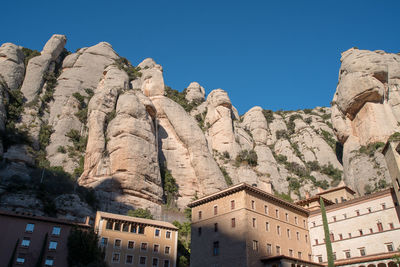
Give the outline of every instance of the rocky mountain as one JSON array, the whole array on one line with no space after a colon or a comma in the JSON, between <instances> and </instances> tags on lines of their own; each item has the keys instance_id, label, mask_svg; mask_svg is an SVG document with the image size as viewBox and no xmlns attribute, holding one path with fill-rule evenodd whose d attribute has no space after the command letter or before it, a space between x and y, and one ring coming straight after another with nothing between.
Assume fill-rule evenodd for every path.
<instances>
[{"instance_id":1,"label":"rocky mountain","mask_svg":"<svg viewBox=\"0 0 400 267\"><path fill-rule=\"evenodd\" d=\"M232 104L227 91L216 89L205 95L205 89L196 82L191 82L182 93L165 85L162 67L149 58L135 66L115 52L110 44L103 42L91 47L80 48L74 54L64 49L67 39L62 35L53 35L40 52L9 43L0 46L0 126L1 133L0 152L2 160L0 167L1 187L0 207L4 208L63 217L80 217L87 213L93 214L95 208L123 213L130 209L147 208L159 219L169 211L184 210L188 202L197 197L212 193L240 182L246 182L272 192L288 200L295 200L336 185L343 179L361 195L386 187L390 180L383 157L379 152L389 136L398 131L399 109L400 56L379 51L375 52L351 49L343 53L338 86L331 107L323 107L294 111L271 111L256 106L240 116Z\"/></svg>"}]
</instances>

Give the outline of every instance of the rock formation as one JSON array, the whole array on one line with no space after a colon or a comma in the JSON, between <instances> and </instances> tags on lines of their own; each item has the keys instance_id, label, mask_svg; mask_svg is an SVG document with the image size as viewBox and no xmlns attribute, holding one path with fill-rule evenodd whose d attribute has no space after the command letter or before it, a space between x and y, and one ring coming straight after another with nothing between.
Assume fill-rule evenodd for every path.
<instances>
[{"instance_id":1,"label":"rock formation","mask_svg":"<svg viewBox=\"0 0 400 267\"><path fill-rule=\"evenodd\" d=\"M343 154L343 164L346 182L362 194L370 190L371 185L375 186L391 182L383 157L377 148L381 147L392 134L400 130L399 124L400 116L398 104L400 99L400 55L387 53L381 50L375 51L360 50L352 48L342 53L339 81L332 103L332 121L335 133L344 147Z\"/></svg>"},{"instance_id":2,"label":"rock formation","mask_svg":"<svg viewBox=\"0 0 400 267\"><path fill-rule=\"evenodd\" d=\"M400 56L379 51L374 52L352 49L343 53L338 86L331 108L317 107L313 109L273 112L256 106L240 116L231 101L227 91L216 89L206 95L206 89L196 82L192 82L181 93L164 85L163 68L151 58L145 59L136 67L117 54L110 44L104 42L70 53L65 50L66 36L54 35L45 45L41 53L7 43L0 46L0 129L4 134L0 143L0 154L4 160L0 165L0 206L23 211L34 211L38 214L50 214L65 218L80 217L97 209L125 213L130 209L149 208L156 218L161 218L168 210L177 208L182 211L193 198L212 193L239 182L246 182L287 199L297 199L318 192L318 187L328 188L337 185L343 178L362 195L386 186L389 178L383 157L379 153L382 143L394 132L399 131Z\"/></svg>"}]
</instances>

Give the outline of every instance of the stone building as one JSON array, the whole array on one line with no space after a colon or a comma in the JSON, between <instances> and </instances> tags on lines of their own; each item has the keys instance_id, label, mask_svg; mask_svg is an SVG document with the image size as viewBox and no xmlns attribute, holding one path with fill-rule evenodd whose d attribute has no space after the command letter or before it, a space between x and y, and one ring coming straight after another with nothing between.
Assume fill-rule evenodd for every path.
<instances>
[{"instance_id":1,"label":"stone building","mask_svg":"<svg viewBox=\"0 0 400 267\"><path fill-rule=\"evenodd\" d=\"M175 267L177 263L177 255L178 229L172 224L167 222L133 217L97 211L94 228L99 237L100 245L105 248L105 261L111 266L125 266L154 267Z\"/></svg>"},{"instance_id":2,"label":"stone building","mask_svg":"<svg viewBox=\"0 0 400 267\"><path fill-rule=\"evenodd\" d=\"M202 266L218 267L245 266L290 266L294 264L301 266L323 266L312 262L312 255L308 227L308 211L301 207L285 201L246 183L241 183L229 188L193 201L189 205L192 209L191 256L191 266L195 267Z\"/></svg>"},{"instance_id":3,"label":"stone building","mask_svg":"<svg viewBox=\"0 0 400 267\"><path fill-rule=\"evenodd\" d=\"M382 191L330 205L326 206L326 210L333 252L336 266L370 266L370 264L389 263L393 261L391 259L400 245L400 224L398 219L399 209L393 188L390 188ZM308 220L308 227L310 234L310 238L313 260L326 265L327 259L321 211L319 209L311 211ZM347 190L344 186L334 192L345 194ZM324 193L320 195L325 197Z\"/></svg>"},{"instance_id":4,"label":"stone building","mask_svg":"<svg viewBox=\"0 0 400 267\"><path fill-rule=\"evenodd\" d=\"M84 223L79 223L58 219L39 216L23 213L15 213L0 211L0 260L1 266L47 266L68 267L67 260L68 253L67 244L69 233L74 226L82 229L90 229L88 217Z\"/></svg>"}]
</instances>

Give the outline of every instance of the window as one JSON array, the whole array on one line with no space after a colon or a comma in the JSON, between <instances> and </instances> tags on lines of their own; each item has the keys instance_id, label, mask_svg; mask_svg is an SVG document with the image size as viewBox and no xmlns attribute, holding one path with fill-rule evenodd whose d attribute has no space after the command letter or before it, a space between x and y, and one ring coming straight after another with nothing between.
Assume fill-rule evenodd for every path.
<instances>
[{"instance_id":1,"label":"window","mask_svg":"<svg viewBox=\"0 0 400 267\"><path fill-rule=\"evenodd\" d=\"M298 218L299 217L295 216L295 223L297 226L298 222Z\"/></svg>"},{"instance_id":2,"label":"window","mask_svg":"<svg viewBox=\"0 0 400 267\"><path fill-rule=\"evenodd\" d=\"M345 214L343 214L343 218L346 219L347 219L347 215Z\"/></svg>"},{"instance_id":3,"label":"window","mask_svg":"<svg viewBox=\"0 0 400 267\"><path fill-rule=\"evenodd\" d=\"M333 260L334 260L338 259L336 257L336 252L333 252Z\"/></svg>"},{"instance_id":4,"label":"window","mask_svg":"<svg viewBox=\"0 0 400 267\"><path fill-rule=\"evenodd\" d=\"M253 251L258 251L258 241L257 240L253 240Z\"/></svg>"},{"instance_id":5,"label":"window","mask_svg":"<svg viewBox=\"0 0 400 267\"><path fill-rule=\"evenodd\" d=\"M218 207L216 206L214 206L214 215L217 215L218 213Z\"/></svg>"},{"instance_id":6,"label":"window","mask_svg":"<svg viewBox=\"0 0 400 267\"><path fill-rule=\"evenodd\" d=\"M252 218L252 225L254 229L256 226L256 218Z\"/></svg>"},{"instance_id":7,"label":"window","mask_svg":"<svg viewBox=\"0 0 400 267\"><path fill-rule=\"evenodd\" d=\"M285 213L285 220L288 221L289 221L289 214L287 213Z\"/></svg>"},{"instance_id":8,"label":"window","mask_svg":"<svg viewBox=\"0 0 400 267\"><path fill-rule=\"evenodd\" d=\"M296 232L296 239L299 240L300 240L300 233L298 232Z\"/></svg>"},{"instance_id":9,"label":"window","mask_svg":"<svg viewBox=\"0 0 400 267\"><path fill-rule=\"evenodd\" d=\"M25 232L27 232L32 233L34 229L34 227L35 225L31 223L28 223L26 226Z\"/></svg>"},{"instance_id":10,"label":"window","mask_svg":"<svg viewBox=\"0 0 400 267\"><path fill-rule=\"evenodd\" d=\"M343 197L341 197L341 202L345 202L347 200Z\"/></svg>"},{"instance_id":11,"label":"window","mask_svg":"<svg viewBox=\"0 0 400 267\"><path fill-rule=\"evenodd\" d=\"M318 239L315 239L315 244L318 245Z\"/></svg>"},{"instance_id":12,"label":"window","mask_svg":"<svg viewBox=\"0 0 400 267\"><path fill-rule=\"evenodd\" d=\"M115 222L114 225L114 230L116 231L120 231L121 229L121 223L117 222Z\"/></svg>"},{"instance_id":13,"label":"window","mask_svg":"<svg viewBox=\"0 0 400 267\"><path fill-rule=\"evenodd\" d=\"M170 231L166 231L166 238L169 239L171 238L171 232Z\"/></svg>"},{"instance_id":14,"label":"window","mask_svg":"<svg viewBox=\"0 0 400 267\"><path fill-rule=\"evenodd\" d=\"M394 251L393 247L393 243L389 243L385 244L387 248L387 251L390 252Z\"/></svg>"},{"instance_id":15,"label":"window","mask_svg":"<svg viewBox=\"0 0 400 267\"><path fill-rule=\"evenodd\" d=\"M105 246L107 246L108 242L108 238L102 237L100 243L100 245L104 247Z\"/></svg>"},{"instance_id":16,"label":"window","mask_svg":"<svg viewBox=\"0 0 400 267\"><path fill-rule=\"evenodd\" d=\"M266 222L266 231L269 231L269 222Z\"/></svg>"},{"instance_id":17,"label":"window","mask_svg":"<svg viewBox=\"0 0 400 267\"><path fill-rule=\"evenodd\" d=\"M373 233L373 229L371 228L369 229L371 234Z\"/></svg>"},{"instance_id":18,"label":"window","mask_svg":"<svg viewBox=\"0 0 400 267\"><path fill-rule=\"evenodd\" d=\"M202 211L199 211L198 214L198 219L201 220L202 218Z\"/></svg>"},{"instance_id":19,"label":"window","mask_svg":"<svg viewBox=\"0 0 400 267\"><path fill-rule=\"evenodd\" d=\"M341 234L339 234L339 239L342 240L343 240L343 235Z\"/></svg>"},{"instance_id":20,"label":"window","mask_svg":"<svg viewBox=\"0 0 400 267\"><path fill-rule=\"evenodd\" d=\"M214 223L214 232L218 232L218 223Z\"/></svg>"},{"instance_id":21,"label":"window","mask_svg":"<svg viewBox=\"0 0 400 267\"><path fill-rule=\"evenodd\" d=\"M146 265L146 257L144 256L140 256L139 259L139 265Z\"/></svg>"},{"instance_id":22,"label":"window","mask_svg":"<svg viewBox=\"0 0 400 267\"><path fill-rule=\"evenodd\" d=\"M277 226L277 234L280 235L281 234L280 230L280 226Z\"/></svg>"},{"instance_id":23,"label":"window","mask_svg":"<svg viewBox=\"0 0 400 267\"><path fill-rule=\"evenodd\" d=\"M54 264L54 258L52 257L46 257L45 264L45 266L53 266Z\"/></svg>"},{"instance_id":24,"label":"window","mask_svg":"<svg viewBox=\"0 0 400 267\"><path fill-rule=\"evenodd\" d=\"M323 260L322 256L318 256L318 262L321 262L319 263L323 262Z\"/></svg>"},{"instance_id":25,"label":"window","mask_svg":"<svg viewBox=\"0 0 400 267\"><path fill-rule=\"evenodd\" d=\"M56 226L54 226L52 230L52 235L57 236L59 236L61 231L61 228Z\"/></svg>"},{"instance_id":26,"label":"window","mask_svg":"<svg viewBox=\"0 0 400 267\"><path fill-rule=\"evenodd\" d=\"M272 245L267 243L266 247L267 255L271 255L272 253Z\"/></svg>"},{"instance_id":27,"label":"window","mask_svg":"<svg viewBox=\"0 0 400 267\"><path fill-rule=\"evenodd\" d=\"M253 199L251 202L251 207L254 211L255 207L255 202Z\"/></svg>"},{"instance_id":28,"label":"window","mask_svg":"<svg viewBox=\"0 0 400 267\"><path fill-rule=\"evenodd\" d=\"M389 223L389 227L390 229L394 229L394 224L393 223Z\"/></svg>"},{"instance_id":29,"label":"window","mask_svg":"<svg viewBox=\"0 0 400 267\"><path fill-rule=\"evenodd\" d=\"M333 221L336 222L336 216L333 216Z\"/></svg>"},{"instance_id":30,"label":"window","mask_svg":"<svg viewBox=\"0 0 400 267\"><path fill-rule=\"evenodd\" d=\"M29 247L30 245L30 238L28 237L24 237L21 243L21 246L24 247Z\"/></svg>"},{"instance_id":31,"label":"window","mask_svg":"<svg viewBox=\"0 0 400 267\"><path fill-rule=\"evenodd\" d=\"M235 209L235 200L231 200L231 210Z\"/></svg>"},{"instance_id":32,"label":"window","mask_svg":"<svg viewBox=\"0 0 400 267\"><path fill-rule=\"evenodd\" d=\"M383 228L382 223L378 222L380 223L377 223L378 231L381 232L383 231Z\"/></svg>"},{"instance_id":33,"label":"window","mask_svg":"<svg viewBox=\"0 0 400 267\"><path fill-rule=\"evenodd\" d=\"M303 218L303 225L305 229L306 227L306 222Z\"/></svg>"},{"instance_id":34,"label":"window","mask_svg":"<svg viewBox=\"0 0 400 267\"><path fill-rule=\"evenodd\" d=\"M126 255L126 259L125 263L128 264L133 264L133 255Z\"/></svg>"},{"instance_id":35,"label":"window","mask_svg":"<svg viewBox=\"0 0 400 267\"><path fill-rule=\"evenodd\" d=\"M235 228L236 225L235 218L232 218L231 221L231 227L234 228Z\"/></svg>"},{"instance_id":36,"label":"window","mask_svg":"<svg viewBox=\"0 0 400 267\"><path fill-rule=\"evenodd\" d=\"M330 241L333 242L334 240L334 234L332 233L329 234L330 238Z\"/></svg>"},{"instance_id":37,"label":"window","mask_svg":"<svg viewBox=\"0 0 400 267\"><path fill-rule=\"evenodd\" d=\"M56 250L57 248L58 243L55 241L50 241L49 246L49 250Z\"/></svg>"},{"instance_id":38,"label":"window","mask_svg":"<svg viewBox=\"0 0 400 267\"><path fill-rule=\"evenodd\" d=\"M108 220L106 224L106 229L111 230L113 229L113 222Z\"/></svg>"},{"instance_id":39,"label":"window","mask_svg":"<svg viewBox=\"0 0 400 267\"><path fill-rule=\"evenodd\" d=\"M279 210L277 208L275 211L276 218L279 218Z\"/></svg>"},{"instance_id":40,"label":"window","mask_svg":"<svg viewBox=\"0 0 400 267\"><path fill-rule=\"evenodd\" d=\"M367 207L368 213L370 213L372 212L372 209L369 207L368 209Z\"/></svg>"},{"instance_id":41,"label":"window","mask_svg":"<svg viewBox=\"0 0 400 267\"><path fill-rule=\"evenodd\" d=\"M280 247L281 246L276 246L276 254L279 255L280 255L281 252Z\"/></svg>"},{"instance_id":42,"label":"window","mask_svg":"<svg viewBox=\"0 0 400 267\"><path fill-rule=\"evenodd\" d=\"M160 229L155 229L155 237L160 237Z\"/></svg>"},{"instance_id":43,"label":"window","mask_svg":"<svg viewBox=\"0 0 400 267\"><path fill-rule=\"evenodd\" d=\"M265 204L264 209L265 214L268 214L268 206L266 205Z\"/></svg>"},{"instance_id":44,"label":"window","mask_svg":"<svg viewBox=\"0 0 400 267\"><path fill-rule=\"evenodd\" d=\"M147 251L147 245L149 245L145 242L141 243L141 245L140 250L143 251Z\"/></svg>"},{"instance_id":45,"label":"window","mask_svg":"<svg viewBox=\"0 0 400 267\"><path fill-rule=\"evenodd\" d=\"M363 230L361 228L359 231L360 236L364 235L363 234Z\"/></svg>"},{"instance_id":46,"label":"window","mask_svg":"<svg viewBox=\"0 0 400 267\"><path fill-rule=\"evenodd\" d=\"M308 260L311 261L312 261L312 255L310 254L308 254Z\"/></svg>"},{"instance_id":47,"label":"window","mask_svg":"<svg viewBox=\"0 0 400 267\"><path fill-rule=\"evenodd\" d=\"M348 237L351 238L352 237L351 233L348 233Z\"/></svg>"},{"instance_id":48,"label":"window","mask_svg":"<svg viewBox=\"0 0 400 267\"><path fill-rule=\"evenodd\" d=\"M158 258L152 258L152 267L158 267Z\"/></svg>"},{"instance_id":49,"label":"window","mask_svg":"<svg viewBox=\"0 0 400 267\"><path fill-rule=\"evenodd\" d=\"M213 243L213 256L215 256L219 255L219 243L220 242L216 241L214 242Z\"/></svg>"},{"instance_id":50,"label":"window","mask_svg":"<svg viewBox=\"0 0 400 267\"><path fill-rule=\"evenodd\" d=\"M360 212L361 211L357 210L355 211L357 216L360 216Z\"/></svg>"},{"instance_id":51,"label":"window","mask_svg":"<svg viewBox=\"0 0 400 267\"><path fill-rule=\"evenodd\" d=\"M291 235L290 234L290 229L287 229L287 236L290 240Z\"/></svg>"},{"instance_id":52,"label":"window","mask_svg":"<svg viewBox=\"0 0 400 267\"><path fill-rule=\"evenodd\" d=\"M20 255L17 256L16 263L19 264L23 264L25 261L25 255L20 254Z\"/></svg>"},{"instance_id":53,"label":"window","mask_svg":"<svg viewBox=\"0 0 400 267\"><path fill-rule=\"evenodd\" d=\"M344 251L345 253L345 257L347 258L351 258L351 254L349 250L348 251Z\"/></svg>"},{"instance_id":54,"label":"window","mask_svg":"<svg viewBox=\"0 0 400 267\"><path fill-rule=\"evenodd\" d=\"M124 222L122 229L122 231L127 232L129 231L129 224L125 223Z\"/></svg>"},{"instance_id":55,"label":"window","mask_svg":"<svg viewBox=\"0 0 400 267\"><path fill-rule=\"evenodd\" d=\"M156 253L160 252L159 251L159 245L158 244L154 244L153 248L153 252Z\"/></svg>"},{"instance_id":56,"label":"window","mask_svg":"<svg viewBox=\"0 0 400 267\"><path fill-rule=\"evenodd\" d=\"M170 247L168 246L166 246L164 250L165 255L166 254L169 254L170 252Z\"/></svg>"},{"instance_id":57,"label":"window","mask_svg":"<svg viewBox=\"0 0 400 267\"><path fill-rule=\"evenodd\" d=\"M134 249L134 245L136 243L133 241L128 241L127 248L128 249Z\"/></svg>"},{"instance_id":58,"label":"window","mask_svg":"<svg viewBox=\"0 0 400 267\"><path fill-rule=\"evenodd\" d=\"M293 257L293 250L291 249L289 249L289 256L292 257Z\"/></svg>"},{"instance_id":59,"label":"window","mask_svg":"<svg viewBox=\"0 0 400 267\"><path fill-rule=\"evenodd\" d=\"M312 222L314 228L316 225L316 223L314 222Z\"/></svg>"},{"instance_id":60,"label":"window","mask_svg":"<svg viewBox=\"0 0 400 267\"><path fill-rule=\"evenodd\" d=\"M359 249L360 253L360 256L365 256L366 255L365 248L361 248Z\"/></svg>"},{"instance_id":61,"label":"window","mask_svg":"<svg viewBox=\"0 0 400 267\"><path fill-rule=\"evenodd\" d=\"M200 226L198 229L198 236L201 236L202 232L202 228Z\"/></svg>"},{"instance_id":62,"label":"window","mask_svg":"<svg viewBox=\"0 0 400 267\"><path fill-rule=\"evenodd\" d=\"M138 228L138 234L144 234L145 230L145 227L141 225L139 225Z\"/></svg>"},{"instance_id":63,"label":"window","mask_svg":"<svg viewBox=\"0 0 400 267\"><path fill-rule=\"evenodd\" d=\"M130 232L133 233L137 233L137 225L132 224L131 227Z\"/></svg>"},{"instance_id":64,"label":"window","mask_svg":"<svg viewBox=\"0 0 400 267\"><path fill-rule=\"evenodd\" d=\"M338 204L338 200L339 199L335 198L335 203Z\"/></svg>"},{"instance_id":65,"label":"window","mask_svg":"<svg viewBox=\"0 0 400 267\"><path fill-rule=\"evenodd\" d=\"M164 266L162 267L169 267L169 260L164 260Z\"/></svg>"},{"instance_id":66,"label":"window","mask_svg":"<svg viewBox=\"0 0 400 267\"><path fill-rule=\"evenodd\" d=\"M298 252L298 258L301 259L302 257L302 253L300 252Z\"/></svg>"},{"instance_id":67,"label":"window","mask_svg":"<svg viewBox=\"0 0 400 267\"><path fill-rule=\"evenodd\" d=\"M382 208L382 209L386 209L386 204L384 203L381 204Z\"/></svg>"},{"instance_id":68,"label":"window","mask_svg":"<svg viewBox=\"0 0 400 267\"><path fill-rule=\"evenodd\" d=\"M115 239L114 244L114 248L120 248L121 246L121 240L119 239Z\"/></svg>"},{"instance_id":69,"label":"window","mask_svg":"<svg viewBox=\"0 0 400 267\"><path fill-rule=\"evenodd\" d=\"M308 235L305 235L305 240L307 244L308 242Z\"/></svg>"}]
</instances>

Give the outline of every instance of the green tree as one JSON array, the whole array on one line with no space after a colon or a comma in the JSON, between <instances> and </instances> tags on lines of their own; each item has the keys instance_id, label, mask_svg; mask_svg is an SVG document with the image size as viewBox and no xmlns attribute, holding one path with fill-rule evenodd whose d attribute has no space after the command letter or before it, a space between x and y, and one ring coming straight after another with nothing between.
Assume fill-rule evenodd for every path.
<instances>
[{"instance_id":1,"label":"green tree","mask_svg":"<svg viewBox=\"0 0 400 267\"><path fill-rule=\"evenodd\" d=\"M327 253L328 267L334 267L334 262L333 257L332 246L330 238L330 234L329 229L326 212L324 202L322 197L320 197L321 214L322 216L324 230L325 238L325 244Z\"/></svg>"},{"instance_id":2,"label":"green tree","mask_svg":"<svg viewBox=\"0 0 400 267\"><path fill-rule=\"evenodd\" d=\"M68 265L71 267L83 267L92 266L105 267L109 266L104 262L104 252L98 245L98 237L93 230L83 231L79 229L75 228L71 230L69 237L67 245L68 249Z\"/></svg>"},{"instance_id":3,"label":"green tree","mask_svg":"<svg viewBox=\"0 0 400 267\"><path fill-rule=\"evenodd\" d=\"M130 210L127 212L127 216L142 218L149 219L153 219L153 217L150 211L151 210L139 208L135 210Z\"/></svg>"}]
</instances>

